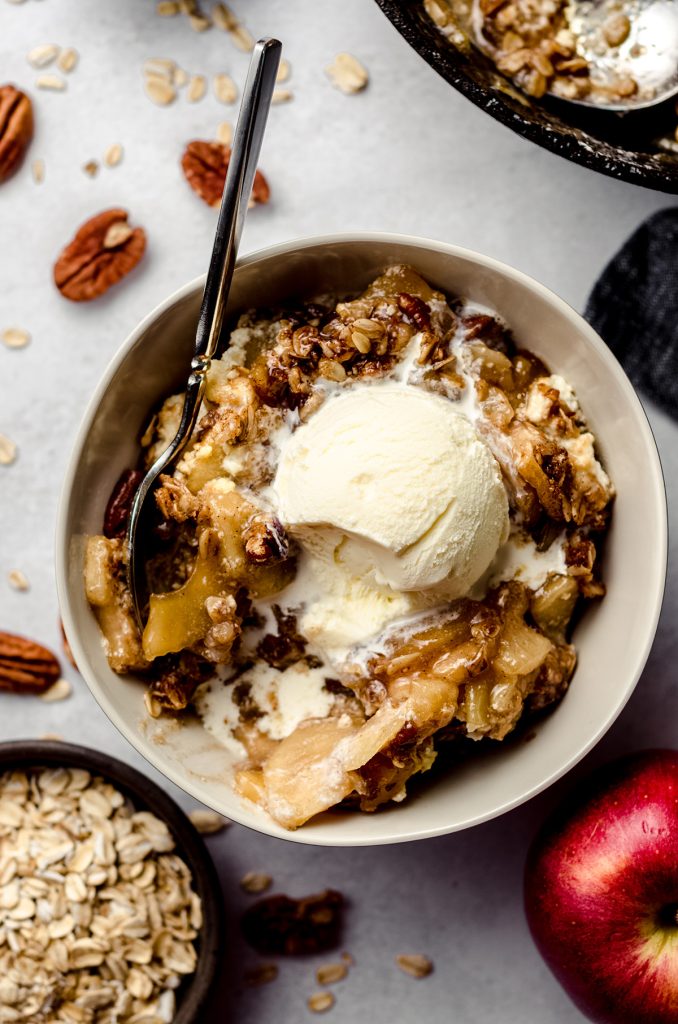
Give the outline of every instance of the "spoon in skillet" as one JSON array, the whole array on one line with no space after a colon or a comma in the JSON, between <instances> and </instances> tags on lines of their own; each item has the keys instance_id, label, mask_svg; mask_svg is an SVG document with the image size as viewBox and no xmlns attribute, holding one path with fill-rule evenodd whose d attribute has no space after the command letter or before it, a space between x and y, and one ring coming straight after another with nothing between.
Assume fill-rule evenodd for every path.
<instances>
[{"instance_id":1,"label":"spoon in skillet","mask_svg":"<svg viewBox=\"0 0 678 1024\"><path fill-rule=\"evenodd\" d=\"M127 527L128 583L139 627L143 629L143 614L146 603L147 589L141 546L143 537L141 526L146 501L159 475L167 470L187 445L198 418L210 363L217 350L237 254L268 115L282 48L280 41L271 38L258 41L253 51L239 113L221 204L212 254L206 280L197 328L194 354L187 383L180 425L172 442L146 473L135 494Z\"/></svg>"},{"instance_id":2,"label":"spoon in skillet","mask_svg":"<svg viewBox=\"0 0 678 1024\"><path fill-rule=\"evenodd\" d=\"M591 80L604 86L609 83L614 93L614 83L621 81L636 83L631 95L606 98L594 89L590 95L570 102L615 112L624 112L652 107L678 94L678 3L674 0L626 0L612 16L608 0L569 0L567 17L569 24L577 39L577 54L588 61ZM612 29L611 18L619 25L621 41L616 45L601 46L600 40Z\"/></svg>"}]
</instances>

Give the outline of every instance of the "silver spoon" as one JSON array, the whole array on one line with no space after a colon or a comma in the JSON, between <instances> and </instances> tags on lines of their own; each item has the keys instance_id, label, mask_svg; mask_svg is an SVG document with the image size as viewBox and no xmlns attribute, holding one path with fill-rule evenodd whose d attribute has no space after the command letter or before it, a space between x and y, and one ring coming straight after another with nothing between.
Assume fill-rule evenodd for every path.
<instances>
[{"instance_id":1,"label":"silver spoon","mask_svg":"<svg viewBox=\"0 0 678 1024\"><path fill-rule=\"evenodd\" d=\"M165 451L150 468L138 487L132 504L127 531L128 563L127 578L139 627L143 628L143 611L146 588L143 560L140 554L140 521L146 500L159 475L168 469L188 443L199 414L209 367L218 345L245 217L252 188L279 64L282 47L278 39L259 40L254 48L243 93L220 210L213 249L205 285L197 329L194 353L187 382L181 421L175 437Z\"/></svg>"},{"instance_id":2,"label":"silver spoon","mask_svg":"<svg viewBox=\"0 0 678 1024\"><path fill-rule=\"evenodd\" d=\"M600 91L593 89L591 95L568 102L608 111L623 112L647 108L663 102L678 94L678 0L626 0L612 13L607 0L570 0L567 10L568 23L577 38L577 53L589 63L591 83L603 87ZM601 46L602 28L611 13L626 14L630 23L629 35L617 46ZM606 87L614 89L614 83L622 79L631 79L638 85L632 95L606 98Z\"/></svg>"}]
</instances>

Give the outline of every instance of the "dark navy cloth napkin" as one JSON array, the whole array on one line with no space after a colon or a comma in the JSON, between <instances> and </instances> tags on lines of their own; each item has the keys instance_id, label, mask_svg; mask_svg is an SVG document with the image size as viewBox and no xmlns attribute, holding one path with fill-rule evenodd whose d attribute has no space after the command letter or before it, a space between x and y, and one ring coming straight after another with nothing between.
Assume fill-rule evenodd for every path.
<instances>
[{"instance_id":1,"label":"dark navy cloth napkin","mask_svg":"<svg viewBox=\"0 0 678 1024\"><path fill-rule=\"evenodd\" d=\"M637 229L607 266L593 288L586 306L585 317L616 355L635 387L641 391L673 416L678 418L678 208L671 208L653 215Z\"/></svg>"}]
</instances>

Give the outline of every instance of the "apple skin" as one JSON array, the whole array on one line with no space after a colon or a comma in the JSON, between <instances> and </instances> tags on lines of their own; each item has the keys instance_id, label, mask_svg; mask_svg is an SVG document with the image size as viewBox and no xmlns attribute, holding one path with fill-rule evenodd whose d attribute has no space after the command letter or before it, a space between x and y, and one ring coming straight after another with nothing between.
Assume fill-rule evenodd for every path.
<instances>
[{"instance_id":1,"label":"apple skin","mask_svg":"<svg viewBox=\"0 0 678 1024\"><path fill-rule=\"evenodd\" d=\"M544 824L528 855L525 877L525 908L532 936L547 965L580 1010L596 1024L678 1024L678 751L658 750L636 753L615 762L578 785L578 792Z\"/></svg>"}]
</instances>

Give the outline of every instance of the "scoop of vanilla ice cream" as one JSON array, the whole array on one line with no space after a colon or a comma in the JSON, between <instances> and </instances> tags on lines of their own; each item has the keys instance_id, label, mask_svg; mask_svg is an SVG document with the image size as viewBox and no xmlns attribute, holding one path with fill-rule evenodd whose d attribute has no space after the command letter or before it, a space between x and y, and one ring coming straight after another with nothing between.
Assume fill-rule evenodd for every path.
<instances>
[{"instance_id":1,"label":"scoop of vanilla ice cream","mask_svg":"<svg viewBox=\"0 0 678 1024\"><path fill-rule=\"evenodd\" d=\"M315 557L345 568L350 575L402 593L443 586L446 600L464 595L488 567L509 529L507 496L495 458L467 420L456 412L451 400L415 387L389 382L356 387L328 400L307 422L299 426L283 446L274 485L281 520Z\"/></svg>"}]
</instances>

